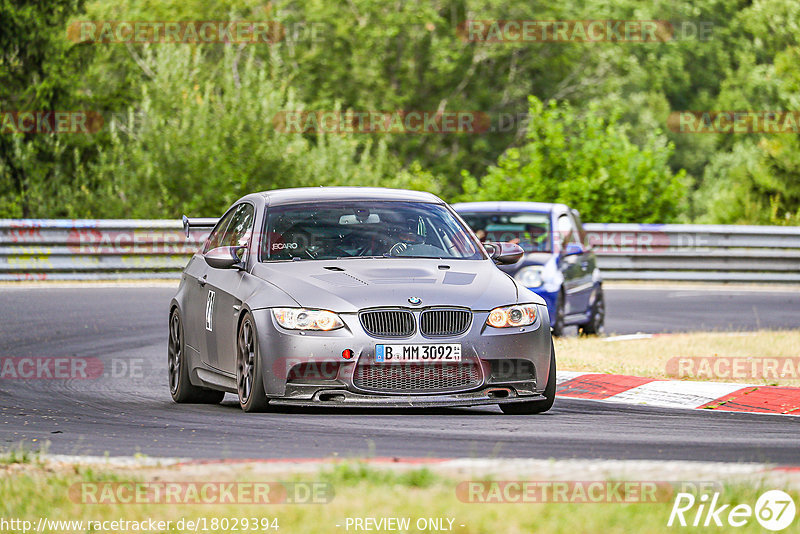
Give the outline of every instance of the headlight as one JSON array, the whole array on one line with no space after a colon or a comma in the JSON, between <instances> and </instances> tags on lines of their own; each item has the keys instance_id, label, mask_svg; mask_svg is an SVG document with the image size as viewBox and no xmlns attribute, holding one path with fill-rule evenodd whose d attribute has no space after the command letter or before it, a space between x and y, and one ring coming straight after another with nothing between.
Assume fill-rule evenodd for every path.
<instances>
[{"instance_id":1,"label":"headlight","mask_svg":"<svg viewBox=\"0 0 800 534\"><path fill-rule=\"evenodd\" d=\"M530 266L521 269L515 274L515 278L526 287L531 288L537 288L543 285L543 280L542 276L543 266Z\"/></svg>"},{"instance_id":2,"label":"headlight","mask_svg":"<svg viewBox=\"0 0 800 534\"><path fill-rule=\"evenodd\" d=\"M299 308L272 308L273 315L280 326L287 329L298 330L317 330L328 331L337 329L343 327L343 323L337 314L326 310L318 310Z\"/></svg>"},{"instance_id":3,"label":"headlight","mask_svg":"<svg viewBox=\"0 0 800 534\"><path fill-rule=\"evenodd\" d=\"M490 311L487 321L487 325L497 328L518 327L530 325L534 323L536 319L536 305L531 304L525 305L518 305L496 308Z\"/></svg>"}]
</instances>

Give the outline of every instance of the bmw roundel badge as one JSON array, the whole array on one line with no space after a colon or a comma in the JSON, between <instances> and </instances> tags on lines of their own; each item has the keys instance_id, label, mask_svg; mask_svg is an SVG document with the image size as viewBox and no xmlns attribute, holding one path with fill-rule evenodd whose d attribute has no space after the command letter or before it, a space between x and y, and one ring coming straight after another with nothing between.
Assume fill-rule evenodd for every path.
<instances>
[{"instance_id":1,"label":"bmw roundel badge","mask_svg":"<svg viewBox=\"0 0 800 534\"><path fill-rule=\"evenodd\" d=\"M408 297L408 302L413 305L419 305L423 302L422 301L419 297L410 297L409 299Z\"/></svg>"}]
</instances>

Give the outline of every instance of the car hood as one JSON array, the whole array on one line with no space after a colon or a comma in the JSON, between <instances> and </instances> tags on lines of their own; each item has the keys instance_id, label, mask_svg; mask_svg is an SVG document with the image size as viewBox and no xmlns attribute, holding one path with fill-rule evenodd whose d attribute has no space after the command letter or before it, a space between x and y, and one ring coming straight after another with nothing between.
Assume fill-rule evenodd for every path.
<instances>
[{"instance_id":1,"label":"car hood","mask_svg":"<svg viewBox=\"0 0 800 534\"><path fill-rule=\"evenodd\" d=\"M312 261L260 263L253 268L252 274L282 289L303 307L327 309L338 312L355 312L363 308L389 306L410 307L409 298L420 298L422 307L447 305L468 307L474 310L489 310L495 307L517 303L519 286L489 260L448 260L411 258L371 259L349 259L330 261ZM260 301L255 294L248 305L253 309L275 305ZM531 301L526 291L526 302Z\"/></svg>"}]
</instances>

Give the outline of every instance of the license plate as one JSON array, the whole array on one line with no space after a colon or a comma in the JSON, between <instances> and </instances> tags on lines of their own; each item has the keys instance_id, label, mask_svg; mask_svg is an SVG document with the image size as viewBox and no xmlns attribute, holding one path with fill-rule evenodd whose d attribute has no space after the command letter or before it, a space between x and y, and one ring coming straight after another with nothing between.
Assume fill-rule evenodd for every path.
<instances>
[{"instance_id":1,"label":"license plate","mask_svg":"<svg viewBox=\"0 0 800 534\"><path fill-rule=\"evenodd\" d=\"M461 344L392 344L390 345L378 344L375 350L375 361L384 363L399 362L461 362Z\"/></svg>"}]
</instances>

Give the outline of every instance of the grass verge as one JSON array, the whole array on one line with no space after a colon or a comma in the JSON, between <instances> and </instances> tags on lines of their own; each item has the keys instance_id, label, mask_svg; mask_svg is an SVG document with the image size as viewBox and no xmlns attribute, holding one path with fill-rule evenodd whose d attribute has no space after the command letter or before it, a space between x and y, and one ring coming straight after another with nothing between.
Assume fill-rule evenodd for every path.
<instances>
[{"instance_id":1,"label":"grass verge","mask_svg":"<svg viewBox=\"0 0 800 534\"><path fill-rule=\"evenodd\" d=\"M205 532L232 532L233 518L268 518L268 528L236 528L242 532L275 532L274 525L284 532L323 533L356 532L354 527L347 528L347 518L410 518L408 532L433 531L429 528L418 529L417 521L440 518L452 533L500 532L586 533L673 532L676 528L666 526L675 500L671 497L654 503L595 503L489 504L464 502L462 493L455 492L460 480L441 476L426 468L393 472L353 461L320 468L319 472L283 478L284 483L320 482L330 484L332 497L323 504L134 504L128 503L84 504L76 495L75 486L83 483L161 481L198 481L202 471L151 471L147 469L102 469L63 465L57 469L37 464L0 465L0 507L3 517L29 521L36 526L42 516L51 521L84 521L79 525L43 528L41 532L90 531L87 521L170 521L169 526L149 532L186 532L186 528L178 528L179 522L205 518ZM753 506L764 491L778 488L755 485L718 484L713 491L719 491L718 502ZM214 474L208 481L255 482L245 466ZM751 517L749 523L736 532L762 532L760 525ZM678 528L685 532L708 532L708 527ZM800 493L786 489L796 503L800 503ZM227 518L228 524L214 523L212 518ZM696 506L685 516L692 521L697 510Z\"/></svg>"},{"instance_id":2,"label":"grass verge","mask_svg":"<svg viewBox=\"0 0 800 534\"><path fill-rule=\"evenodd\" d=\"M571 337L554 339L559 370L582 371L619 374L659 378L681 378L691 380L707 380L762 385L800 386L800 368L798 364L800 341L800 330L771 331L763 330L754 332L665 334L645 339L610 341L602 337ZM668 369L678 369L674 362L670 364L672 358L708 358L706 368L693 363L694 372L690 376L672 373ZM774 373L770 366L764 373L760 362L756 362L756 372L753 372L753 361L760 359L780 359ZM726 365L714 366L714 359L734 358L741 362L739 369Z\"/></svg>"}]
</instances>

